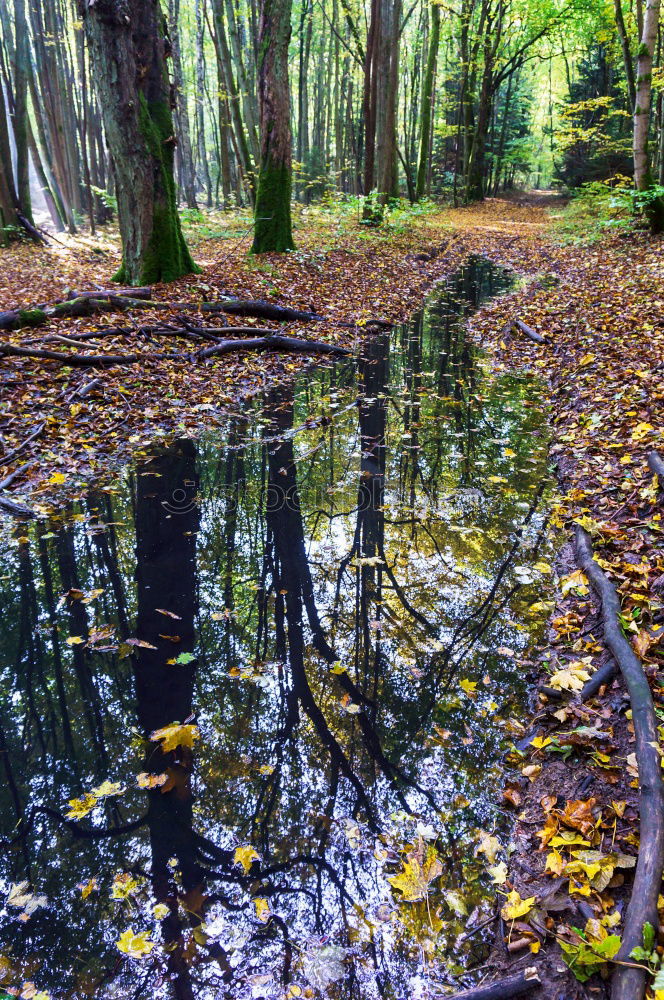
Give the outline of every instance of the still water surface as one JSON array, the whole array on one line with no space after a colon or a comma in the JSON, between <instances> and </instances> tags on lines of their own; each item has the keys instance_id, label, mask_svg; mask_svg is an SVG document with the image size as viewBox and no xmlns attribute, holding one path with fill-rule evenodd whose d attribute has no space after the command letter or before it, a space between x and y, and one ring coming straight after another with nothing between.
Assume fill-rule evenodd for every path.
<instances>
[{"instance_id":1,"label":"still water surface","mask_svg":"<svg viewBox=\"0 0 664 1000\"><path fill-rule=\"evenodd\" d=\"M460 935L490 914L494 892L478 842L484 834L509 829L499 805L504 755L527 695L523 669L514 662L540 632L547 551L544 527L550 489L545 421L536 383L525 376L492 375L466 335L463 316L510 285L509 275L478 259L432 294L424 311L405 327L373 336L358 359L313 370L238 410L222 432L158 447L110 488L91 490L78 504L20 538L6 530L0 553L1 649L0 788L0 885L5 903L0 920L0 984L13 995L65 998L273 998L326 996L346 1000L432 1000L451 991L455 976L484 962L487 948L482 932L462 941Z\"/></svg>"}]
</instances>

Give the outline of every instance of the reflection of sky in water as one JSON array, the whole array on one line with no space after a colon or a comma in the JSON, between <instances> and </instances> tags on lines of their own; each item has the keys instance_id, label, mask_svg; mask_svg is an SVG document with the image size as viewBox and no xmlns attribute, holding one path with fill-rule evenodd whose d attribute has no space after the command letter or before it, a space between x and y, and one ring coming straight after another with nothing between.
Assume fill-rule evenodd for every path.
<instances>
[{"instance_id":1,"label":"reflection of sky in water","mask_svg":"<svg viewBox=\"0 0 664 1000\"><path fill-rule=\"evenodd\" d=\"M360 361L306 373L293 390L277 386L256 409L241 407L224 434L175 445L145 463L114 489L89 493L65 524L38 527L28 543L6 542L0 564L3 615L2 707L2 889L24 881L49 899L22 922L24 907L6 906L0 930L5 986L32 981L55 997L286 997L307 989L346 999L436 997L454 974L483 960L481 933L459 946L458 935L488 912L485 862L474 854L478 832L505 826L496 804L508 719L525 697L523 676L503 647L518 655L531 641L539 619L528 607L541 598L543 507L540 495L547 464L542 415L528 378L490 377L464 335L458 314L506 285L502 274L480 264L432 295L427 311L406 329L374 337ZM144 736L195 714L202 736L193 748L164 753ZM387 877L399 876L409 855L434 874L425 899L406 902ZM63 823L65 803L108 780L125 786L76 822ZM129 927L160 943L144 958L124 959L114 942ZM123 872L138 880L126 899L110 899L114 877ZM136 788L136 774L168 777L151 791ZM254 847L245 872L233 857L237 846ZM80 887L96 880L85 900Z\"/></svg>"}]
</instances>

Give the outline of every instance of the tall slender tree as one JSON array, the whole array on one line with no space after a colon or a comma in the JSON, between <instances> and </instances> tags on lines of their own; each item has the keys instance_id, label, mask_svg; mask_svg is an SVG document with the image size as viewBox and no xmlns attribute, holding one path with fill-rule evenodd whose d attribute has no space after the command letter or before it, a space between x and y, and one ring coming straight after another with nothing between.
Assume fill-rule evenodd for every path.
<instances>
[{"instance_id":1,"label":"tall slender tree","mask_svg":"<svg viewBox=\"0 0 664 1000\"><path fill-rule=\"evenodd\" d=\"M652 96L652 81L653 59L658 35L661 0L648 0L644 14L641 41L637 55L636 90L636 101L634 106L633 135L634 180L637 191L645 193L654 187L648 148L648 141ZM648 200L646 211L653 231L660 232L664 230L664 198L652 196Z\"/></svg>"},{"instance_id":2,"label":"tall slender tree","mask_svg":"<svg viewBox=\"0 0 664 1000\"><path fill-rule=\"evenodd\" d=\"M175 142L169 81L166 63L170 48L167 38L166 25L159 0L79 0L79 12L85 24L109 149L112 157L124 260L115 280L137 285L172 280L197 270L184 240L177 211L173 165Z\"/></svg>"},{"instance_id":3,"label":"tall slender tree","mask_svg":"<svg viewBox=\"0 0 664 1000\"><path fill-rule=\"evenodd\" d=\"M286 251L294 248L291 219L292 160L288 63L288 49L291 32L291 0L260 0L260 12L258 58L258 80L261 144L261 156L255 210L253 253Z\"/></svg>"}]
</instances>

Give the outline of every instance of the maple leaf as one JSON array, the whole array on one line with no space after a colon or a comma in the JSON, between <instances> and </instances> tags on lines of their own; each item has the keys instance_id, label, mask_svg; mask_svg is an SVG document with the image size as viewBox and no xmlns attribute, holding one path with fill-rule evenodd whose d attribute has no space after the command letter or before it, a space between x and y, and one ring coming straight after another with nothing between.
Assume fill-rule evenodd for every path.
<instances>
[{"instance_id":1,"label":"maple leaf","mask_svg":"<svg viewBox=\"0 0 664 1000\"><path fill-rule=\"evenodd\" d=\"M581 691L585 682L589 680L591 675L588 671L588 664L582 661L571 662L566 668L557 671L552 674L549 683L552 688L559 690Z\"/></svg>"},{"instance_id":2,"label":"maple leaf","mask_svg":"<svg viewBox=\"0 0 664 1000\"><path fill-rule=\"evenodd\" d=\"M120 795L125 791L124 787L119 782L115 783L106 780L99 786L93 789L91 794L97 798Z\"/></svg>"},{"instance_id":3,"label":"maple leaf","mask_svg":"<svg viewBox=\"0 0 664 1000\"><path fill-rule=\"evenodd\" d=\"M459 683L459 685L466 694L471 695L475 693L478 685L478 682L470 680L466 678L462 678Z\"/></svg>"},{"instance_id":4,"label":"maple leaf","mask_svg":"<svg viewBox=\"0 0 664 1000\"><path fill-rule=\"evenodd\" d=\"M492 881L494 884L501 885L507 881L507 866L505 862L501 861L495 866L488 868L488 872L492 877Z\"/></svg>"},{"instance_id":5,"label":"maple leaf","mask_svg":"<svg viewBox=\"0 0 664 1000\"><path fill-rule=\"evenodd\" d=\"M399 874L388 877L387 881L402 894L402 901L413 902L424 899L428 894L430 884L438 878L443 870L442 866L433 849L428 848L423 863L420 859L417 851L407 855L403 863L403 870Z\"/></svg>"},{"instance_id":6,"label":"maple leaf","mask_svg":"<svg viewBox=\"0 0 664 1000\"><path fill-rule=\"evenodd\" d=\"M259 860L260 856L252 846L249 845L245 846L240 846L235 849L234 856L234 862L241 865L246 873L249 872L254 861Z\"/></svg>"},{"instance_id":7,"label":"maple leaf","mask_svg":"<svg viewBox=\"0 0 664 1000\"><path fill-rule=\"evenodd\" d=\"M150 740L154 742L162 741L161 749L165 753L172 751L180 747L193 747L194 741L200 738L200 731L196 725L173 723L170 725L154 731L150 735Z\"/></svg>"},{"instance_id":8,"label":"maple leaf","mask_svg":"<svg viewBox=\"0 0 664 1000\"><path fill-rule=\"evenodd\" d=\"M111 898L119 900L128 898L140 885L139 881L128 873L120 873L115 876L111 890Z\"/></svg>"},{"instance_id":9,"label":"maple leaf","mask_svg":"<svg viewBox=\"0 0 664 1000\"><path fill-rule=\"evenodd\" d=\"M134 933L134 929L130 928L122 933L116 944L117 949L132 958L140 959L150 954L155 945L155 943L149 939L149 932Z\"/></svg>"},{"instance_id":10,"label":"maple leaf","mask_svg":"<svg viewBox=\"0 0 664 1000\"><path fill-rule=\"evenodd\" d=\"M80 819L88 815L97 804L98 800L94 794L87 793L81 798L75 798L69 801L70 810L64 815L68 819Z\"/></svg>"},{"instance_id":11,"label":"maple leaf","mask_svg":"<svg viewBox=\"0 0 664 1000\"><path fill-rule=\"evenodd\" d=\"M586 837L590 836L594 831L596 823L595 819L592 813L592 807L596 804L596 799L591 797L589 800L568 800L563 810L558 810L557 813L563 823L567 826L580 831Z\"/></svg>"}]
</instances>

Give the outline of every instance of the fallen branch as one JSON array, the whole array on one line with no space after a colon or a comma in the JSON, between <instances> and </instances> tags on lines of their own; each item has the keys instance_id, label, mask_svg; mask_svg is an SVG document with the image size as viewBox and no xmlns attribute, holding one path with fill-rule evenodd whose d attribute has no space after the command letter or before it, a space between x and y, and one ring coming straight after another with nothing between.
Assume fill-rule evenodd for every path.
<instances>
[{"instance_id":1,"label":"fallen branch","mask_svg":"<svg viewBox=\"0 0 664 1000\"><path fill-rule=\"evenodd\" d=\"M324 321L325 317L310 311L304 311L282 306L262 300L250 300L232 299L213 303L203 303L200 308L203 313L226 313L243 316L252 316L258 318L285 322L308 321Z\"/></svg>"},{"instance_id":2,"label":"fallen branch","mask_svg":"<svg viewBox=\"0 0 664 1000\"><path fill-rule=\"evenodd\" d=\"M34 440L42 434L47 422L44 421L19 445L6 454L0 457L0 466L4 466L9 465L12 460L19 454Z\"/></svg>"},{"instance_id":3,"label":"fallen branch","mask_svg":"<svg viewBox=\"0 0 664 1000\"><path fill-rule=\"evenodd\" d=\"M643 925L648 921L655 929L659 926L657 904L664 866L664 786L662 782L656 717L650 688L641 663L622 631L620 621L621 605L615 588L594 559L590 535L580 526L576 526L575 539L578 562L600 600L605 643L613 655L627 686L631 704L639 782L640 845L631 897L626 911L621 947L616 957L618 961L628 961L633 948L643 945ZM638 1000L645 994L646 972L643 968L618 964L612 978L611 1000Z\"/></svg>"},{"instance_id":4,"label":"fallen branch","mask_svg":"<svg viewBox=\"0 0 664 1000\"><path fill-rule=\"evenodd\" d=\"M187 356L179 352L167 352L120 355L88 355L18 347L10 344L0 342L0 357L4 356L25 357L56 361L66 366L79 367L101 367L109 365L136 363L142 361L167 359L172 360L183 360Z\"/></svg>"},{"instance_id":5,"label":"fallen branch","mask_svg":"<svg viewBox=\"0 0 664 1000\"><path fill-rule=\"evenodd\" d=\"M660 487L664 490L664 461L657 451L651 451L648 456L648 465L651 470L658 478Z\"/></svg>"},{"instance_id":6,"label":"fallen branch","mask_svg":"<svg viewBox=\"0 0 664 1000\"><path fill-rule=\"evenodd\" d=\"M98 355L91 355L22 347L0 342L0 356L23 357L54 361L66 366L77 367L103 367L111 365L128 364L156 360L185 360L192 356L179 352L136 353L123 355L102 354ZM244 339L216 341L213 345L197 352L193 357L198 360L203 360L215 355L247 350L278 350L299 353L317 353L338 356L348 356L352 352L338 346L316 341L310 341L278 335L273 335L272 331L265 331L265 336ZM184 335L194 331L184 331ZM242 328L248 330L253 328Z\"/></svg>"},{"instance_id":7,"label":"fallen branch","mask_svg":"<svg viewBox=\"0 0 664 1000\"><path fill-rule=\"evenodd\" d=\"M70 290L66 292L64 299L58 301L70 301L75 299L90 298L94 299L115 298L122 297L135 299L148 300L152 299L152 289L149 287L141 288L105 289L101 288L87 291L76 291Z\"/></svg>"},{"instance_id":8,"label":"fallen branch","mask_svg":"<svg viewBox=\"0 0 664 1000\"><path fill-rule=\"evenodd\" d=\"M226 340L198 352L197 358L204 359L216 355L238 350L252 350L273 349L301 353L319 353L336 356L349 356L351 352L344 348L317 341L308 341L301 339L278 335L269 335L245 340Z\"/></svg>"},{"instance_id":9,"label":"fallen branch","mask_svg":"<svg viewBox=\"0 0 664 1000\"><path fill-rule=\"evenodd\" d=\"M0 508L4 510L13 516L24 519L36 517L36 513L26 506L8 497L3 495L3 491L15 481L24 472L34 464L36 460L31 460L18 468L3 479L0 483Z\"/></svg>"},{"instance_id":10,"label":"fallen branch","mask_svg":"<svg viewBox=\"0 0 664 1000\"><path fill-rule=\"evenodd\" d=\"M516 319L513 324L525 335L534 342L538 344L544 344L548 342L547 338L538 333L520 320Z\"/></svg>"},{"instance_id":11,"label":"fallen branch","mask_svg":"<svg viewBox=\"0 0 664 1000\"><path fill-rule=\"evenodd\" d=\"M445 1000L508 1000L525 995L541 985L540 980L535 977L527 978L526 973L500 980L490 984L469 989L449 996Z\"/></svg>"}]
</instances>

